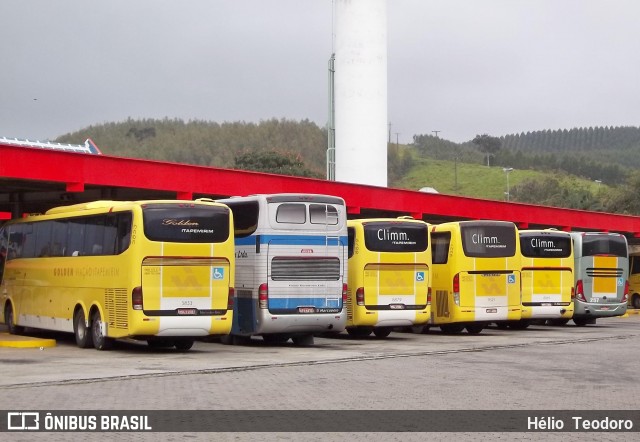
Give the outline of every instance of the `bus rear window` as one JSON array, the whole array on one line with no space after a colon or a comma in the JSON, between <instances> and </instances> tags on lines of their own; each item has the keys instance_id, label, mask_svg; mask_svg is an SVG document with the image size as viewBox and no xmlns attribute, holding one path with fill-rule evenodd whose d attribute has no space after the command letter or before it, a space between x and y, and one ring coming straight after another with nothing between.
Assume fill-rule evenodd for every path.
<instances>
[{"instance_id":1,"label":"bus rear window","mask_svg":"<svg viewBox=\"0 0 640 442\"><path fill-rule=\"evenodd\" d=\"M565 258L571 256L571 239L567 236L531 234L524 233L520 235L520 244L522 255L531 258Z\"/></svg>"},{"instance_id":2,"label":"bus rear window","mask_svg":"<svg viewBox=\"0 0 640 442\"><path fill-rule=\"evenodd\" d=\"M298 203L285 203L278 206L276 213L276 222L281 223L302 224L306 224L306 205Z\"/></svg>"},{"instance_id":3,"label":"bus rear window","mask_svg":"<svg viewBox=\"0 0 640 442\"><path fill-rule=\"evenodd\" d=\"M217 243L226 241L229 237L229 209L221 207L203 206L183 207L162 204L164 205L147 205L143 207L144 230L145 236L153 241L196 243Z\"/></svg>"},{"instance_id":4,"label":"bus rear window","mask_svg":"<svg viewBox=\"0 0 640 442\"><path fill-rule=\"evenodd\" d=\"M392 223L374 222L364 224L364 229L365 245L368 250L378 252L419 252L427 250L428 244L428 233L427 226L414 223L390 222Z\"/></svg>"},{"instance_id":5,"label":"bus rear window","mask_svg":"<svg viewBox=\"0 0 640 442\"><path fill-rule=\"evenodd\" d=\"M314 224L337 225L338 223L338 211L334 206L322 204L309 204L310 223Z\"/></svg>"},{"instance_id":6,"label":"bus rear window","mask_svg":"<svg viewBox=\"0 0 640 442\"><path fill-rule=\"evenodd\" d=\"M608 255L623 257L627 258L627 244L624 238L625 237L609 235L584 235L582 238L582 256Z\"/></svg>"},{"instance_id":7,"label":"bus rear window","mask_svg":"<svg viewBox=\"0 0 640 442\"><path fill-rule=\"evenodd\" d=\"M515 255L516 245L516 233L515 226L504 224L475 224L463 225L461 227L463 251L467 257L486 257L490 258L497 257L510 257Z\"/></svg>"}]
</instances>

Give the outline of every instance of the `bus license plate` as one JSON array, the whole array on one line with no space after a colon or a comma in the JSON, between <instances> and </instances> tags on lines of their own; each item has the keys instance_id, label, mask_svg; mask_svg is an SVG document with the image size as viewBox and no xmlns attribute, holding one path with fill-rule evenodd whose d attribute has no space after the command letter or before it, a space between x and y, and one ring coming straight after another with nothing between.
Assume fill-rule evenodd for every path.
<instances>
[{"instance_id":1,"label":"bus license plate","mask_svg":"<svg viewBox=\"0 0 640 442\"><path fill-rule=\"evenodd\" d=\"M299 313L307 313L307 314L311 313L315 313L315 308L313 307L299 307L298 310Z\"/></svg>"},{"instance_id":2,"label":"bus license plate","mask_svg":"<svg viewBox=\"0 0 640 442\"><path fill-rule=\"evenodd\" d=\"M491 309L486 309L486 313L497 313L497 308L489 308Z\"/></svg>"},{"instance_id":3,"label":"bus license plate","mask_svg":"<svg viewBox=\"0 0 640 442\"><path fill-rule=\"evenodd\" d=\"M389 305L390 309L405 309L405 305L403 304L391 304Z\"/></svg>"},{"instance_id":4,"label":"bus license plate","mask_svg":"<svg viewBox=\"0 0 640 442\"><path fill-rule=\"evenodd\" d=\"M599 309L602 310L609 310L609 307L607 306L603 306Z\"/></svg>"},{"instance_id":5,"label":"bus license plate","mask_svg":"<svg viewBox=\"0 0 640 442\"><path fill-rule=\"evenodd\" d=\"M189 308L179 308L177 311L178 315L196 315L197 313L197 309Z\"/></svg>"}]
</instances>

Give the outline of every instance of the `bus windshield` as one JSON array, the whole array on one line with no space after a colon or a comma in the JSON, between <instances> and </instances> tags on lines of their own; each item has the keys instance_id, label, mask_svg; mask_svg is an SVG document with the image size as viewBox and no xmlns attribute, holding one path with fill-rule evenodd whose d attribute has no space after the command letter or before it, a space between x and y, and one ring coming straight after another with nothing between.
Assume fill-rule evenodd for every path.
<instances>
[{"instance_id":1,"label":"bus windshield","mask_svg":"<svg viewBox=\"0 0 640 442\"><path fill-rule=\"evenodd\" d=\"M582 238L582 256L608 255L626 258L627 256L627 245L623 236L607 235L584 235Z\"/></svg>"},{"instance_id":2,"label":"bus windshield","mask_svg":"<svg viewBox=\"0 0 640 442\"><path fill-rule=\"evenodd\" d=\"M568 258L571 254L571 239L567 236L521 233L520 238L520 244L522 255L529 258Z\"/></svg>"},{"instance_id":3,"label":"bus windshield","mask_svg":"<svg viewBox=\"0 0 640 442\"><path fill-rule=\"evenodd\" d=\"M181 204L170 205L166 204L148 204L143 206L144 232L147 238L154 241L193 243L217 243L226 241L229 236L229 210L223 207L201 206L186 207Z\"/></svg>"},{"instance_id":4,"label":"bus windshield","mask_svg":"<svg viewBox=\"0 0 640 442\"><path fill-rule=\"evenodd\" d=\"M504 224L475 224L461 225L462 242L464 253L467 257L486 257L490 258L497 257L510 257L515 255L516 247L516 233L515 226Z\"/></svg>"},{"instance_id":5,"label":"bus windshield","mask_svg":"<svg viewBox=\"0 0 640 442\"><path fill-rule=\"evenodd\" d=\"M365 245L368 250L378 252L421 252L427 250L428 244L428 235L427 226L414 223L390 222L372 222L364 224Z\"/></svg>"}]
</instances>

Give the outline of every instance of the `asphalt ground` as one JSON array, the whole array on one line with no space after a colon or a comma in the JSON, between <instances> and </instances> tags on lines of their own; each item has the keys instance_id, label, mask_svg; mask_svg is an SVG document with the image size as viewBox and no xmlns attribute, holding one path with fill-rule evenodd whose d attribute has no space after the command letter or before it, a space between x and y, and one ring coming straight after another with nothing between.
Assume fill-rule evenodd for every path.
<instances>
[{"instance_id":1,"label":"asphalt ground","mask_svg":"<svg viewBox=\"0 0 640 442\"><path fill-rule=\"evenodd\" d=\"M523 331L488 328L479 335L445 335L434 329L425 334L393 333L387 338L350 339L345 333L332 338L316 337L314 347L297 347L290 343L270 346L257 337L247 346L227 346L214 342L197 342L191 350L183 353L172 349L154 349L135 341L118 341L110 352L76 348L72 335L28 331L37 339L56 339L55 347L0 347L0 388L5 410L238 410L303 410L312 415L318 410L425 410L425 419L431 410L640 410L639 364L640 315L633 315L599 320L595 326L533 326ZM403 432L259 433L216 433L215 440L600 440L636 440L635 433L531 433L409 433ZM0 436L6 440L103 440L212 440L211 433L7 433ZM1 334L0 343L10 339Z\"/></svg>"}]
</instances>

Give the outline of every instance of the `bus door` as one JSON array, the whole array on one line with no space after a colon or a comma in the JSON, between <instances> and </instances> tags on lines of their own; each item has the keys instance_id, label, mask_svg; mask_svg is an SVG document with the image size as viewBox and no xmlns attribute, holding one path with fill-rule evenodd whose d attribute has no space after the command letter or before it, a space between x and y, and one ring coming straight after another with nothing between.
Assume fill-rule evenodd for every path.
<instances>
[{"instance_id":1,"label":"bus door","mask_svg":"<svg viewBox=\"0 0 640 442\"><path fill-rule=\"evenodd\" d=\"M269 240L267 253L269 281L268 285L269 295L268 308L271 313L335 313L342 311L342 269L341 260L345 258L345 248L338 237L326 237L316 236L310 237L298 236L289 238L274 238Z\"/></svg>"}]
</instances>

